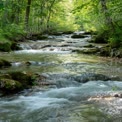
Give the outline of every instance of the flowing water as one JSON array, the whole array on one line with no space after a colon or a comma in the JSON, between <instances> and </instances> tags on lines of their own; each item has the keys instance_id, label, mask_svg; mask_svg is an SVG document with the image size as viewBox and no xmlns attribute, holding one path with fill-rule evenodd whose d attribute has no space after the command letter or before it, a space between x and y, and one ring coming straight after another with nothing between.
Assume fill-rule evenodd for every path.
<instances>
[{"instance_id":1,"label":"flowing water","mask_svg":"<svg viewBox=\"0 0 122 122\"><path fill-rule=\"evenodd\" d=\"M100 80L96 81L91 81L84 83L76 82L75 77L84 73L97 73L102 74L113 77L121 77L122 69L122 64L120 60L115 60L107 58L100 57L92 55L88 55L73 53L72 50L81 48L85 45L90 44L86 41L90 39L90 36L83 39L71 39L69 35L65 35L61 36L50 36L49 39L41 41L42 40L24 42L19 45L24 49L22 50L9 53L0 54L1 58L5 59L9 59L12 63L12 67L8 68L1 69L0 72L4 73L8 71L20 71L33 72L41 74L47 77L47 79L56 84L48 87L41 87L35 90L26 90L19 94L11 96L0 98L0 122L99 122L122 122L122 99L118 98L110 100L101 99L100 101L95 100L90 100L91 97L112 95L115 93L121 93L122 87L122 82L114 80L112 81L104 81Z\"/></svg>"}]
</instances>

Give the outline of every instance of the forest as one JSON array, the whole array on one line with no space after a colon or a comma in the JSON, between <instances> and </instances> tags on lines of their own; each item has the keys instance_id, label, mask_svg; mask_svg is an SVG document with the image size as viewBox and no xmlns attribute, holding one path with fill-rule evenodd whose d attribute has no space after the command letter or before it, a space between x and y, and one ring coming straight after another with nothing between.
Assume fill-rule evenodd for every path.
<instances>
[{"instance_id":1,"label":"forest","mask_svg":"<svg viewBox=\"0 0 122 122\"><path fill-rule=\"evenodd\" d=\"M81 30L93 32L96 32L99 38L98 41L101 40L110 43L111 47L120 47L122 42L122 29L121 31L122 25L122 2L119 0L94 0L96 1L88 0L34 0L36 1L28 0L1 0L0 3L0 41L9 40L18 40L24 36L35 34L48 33L53 33L63 31L72 31Z\"/></svg>"}]
</instances>

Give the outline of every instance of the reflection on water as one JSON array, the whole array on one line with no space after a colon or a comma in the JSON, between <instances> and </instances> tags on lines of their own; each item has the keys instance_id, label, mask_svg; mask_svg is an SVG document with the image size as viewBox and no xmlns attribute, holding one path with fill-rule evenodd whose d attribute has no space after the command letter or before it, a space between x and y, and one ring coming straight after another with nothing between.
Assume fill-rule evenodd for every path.
<instances>
[{"instance_id":1,"label":"reflection on water","mask_svg":"<svg viewBox=\"0 0 122 122\"><path fill-rule=\"evenodd\" d=\"M1 69L2 73L4 71L9 71L13 70L17 71L18 70L22 71L37 72L43 73L44 72L56 72L75 73L79 74L85 72L99 73L104 74L110 76L120 76L121 78L122 68L121 62L118 61L118 62L107 60L105 58L101 60L101 58L96 56L91 56L80 54L42 54L18 54L10 53L12 54L8 54L2 55L2 57L3 59L8 58L10 58L10 61L14 63L12 63L13 67L4 69L3 70ZM29 66L28 64L29 61Z\"/></svg>"}]
</instances>

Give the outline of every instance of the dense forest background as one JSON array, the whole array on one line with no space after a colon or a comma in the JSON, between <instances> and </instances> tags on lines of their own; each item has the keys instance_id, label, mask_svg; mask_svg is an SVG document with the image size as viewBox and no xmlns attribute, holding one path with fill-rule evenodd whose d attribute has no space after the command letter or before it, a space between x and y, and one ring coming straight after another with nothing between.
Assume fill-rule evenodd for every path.
<instances>
[{"instance_id":1,"label":"dense forest background","mask_svg":"<svg viewBox=\"0 0 122 122\"><path fill-rule=\"evenodd\" d=\"M98 41L108 42L111 46L112 47L121 47L122 41L122 1L120 0L1 0L0 3L0 42L6 41L9 40L18 40L23 37L25 36L29 36L36 33L36 34L57 32L64 31L74 31L81 30L93 32L96 32L97 34Z\"/></svg>"}]
</instances>

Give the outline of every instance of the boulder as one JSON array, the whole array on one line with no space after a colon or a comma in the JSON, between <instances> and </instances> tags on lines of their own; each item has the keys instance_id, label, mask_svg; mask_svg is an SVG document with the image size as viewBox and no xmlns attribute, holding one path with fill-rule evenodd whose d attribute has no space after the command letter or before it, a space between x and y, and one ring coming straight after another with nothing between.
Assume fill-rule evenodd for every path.
<instances>
[{"instance_id":1,"label":"boulder","mask_svg":"<svg viewBox=\"0 0 122 122\"><path fill-rule=\"evenodd\" d=\"M63 34L72 34L74 32L72 31L64 31Z\"/></svg>"},{"instance_id":2,"label":"boulder","mask_svg":"<svg viewBox=\"0 0 122 122\"><path fill-rule=\"evenodd\" d=\"M32 86L35 79L34 74L33 76L30 72L30 74L25 72L21 72L17 71L19 72L10 72L9 74L13 80L19 81L22 85L24 88L28 88L28 87Z\"/></svg>"},{"instance_id":3,"label":"boulder","mask_svg":"<svg viewBox=\"0 0 122 122\"><path fill-rule=\"evenodd\" d=\"M83 48L81 49L76 49L72 51L74 52L86 54L96 54L98 52L98 48Z\"/></svg>"},{"instance_id":4,"label":"boulder","mask_svg":"<svg viewBox=\"0 0 122 122\"><path fill-rule=\"evenodd\" d=\"M70 37L73 38L83 38L88 37L86 35L79 33L80 34L76 34L78 33L74 34Z\"/></svg>"},{"instance_id":5,"label":"boulder","mask_svg":"<svg viewBox=\"0 0 122 122\"><path fill-rule=\"evenodd\" d=\"M11 50L21 50L22 49L16 42L12 42L11 46Z\"/></svg>"},{"instance_id":6,"label":"boulder","mask_svg":"<svg viewBox=\"0 0 122 122\"><path fill-rule=\"evenodd\" d=\"M36 79L36 75L31 74L23 72L10 72L12 73L4 74L0 74L0 94L3 95L8 95L16 93L22 91L22 90L30 88L34 85L35 85L36 81L35 83Z\"/></svg>"},{"instance_id":7,"label":"boulder","mask_svg":"<svg viewBox=\"0 0 122 122\"><path fill-rule=\"evenodd\" d=\"M9 94L17 92L21 90L22 90L22 84L20 82L10 79L5 78L1 78L0 81L0 91L5 94Z\"/></svg>"},{"instance_id":8,"label":"boulder","mask_svg":"<svg viewBox=\"0 0 122 122\"><path fill-rule=\"evenodd\" d=\"M82 47L88 48L92 48L95 47L93 44L89 44Z\"/></svg>"},{"instance_id":9,"label":"boulder","mask_svg":"<svg viewBox=\"0 0 122 122\"><path fill-rule=\"evenodd\" d=\"M33 36L27 37L27 39L36 40L44 40L48 38L48 36L47 35L37 34L35 34L31 35Z\"/></svg>"},{"instance_id":10,"label":"boulder","mask_svg":"<svg viewBox=\"0 0 122 122\"><path fill-rule=\"evenodd\" d=\"M2 59L2 61L0 58L0 68L6 67L10 67L11 65L11 63L7 61Z\"/></svg>"},{"instance_id":11,"label":"boulder","mask_svg":"<svg viewBox=\"0 0 122 122\"><path fill-rule=\"evenodd\" d=\"M97 80L107 81L111 79L110 77L109 79L109 77L102 74L89 73L85 73L80 75L75 77L75 79L76 81L81 83L85 83L89 81L99 81Z\"/></svg>"},{"instance_id":12,"label":"boulder","mask_svg":"<svg viewBox=\"0 0 122 122\"><path fill-rule=\"evenodd\" d=\"M87 35L91 35L92 33L92 31L90 32L91 31L87 31L82 34Z\"/></svg>"}]
</instances>

